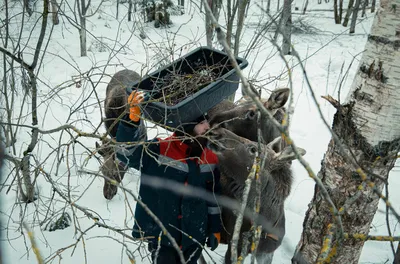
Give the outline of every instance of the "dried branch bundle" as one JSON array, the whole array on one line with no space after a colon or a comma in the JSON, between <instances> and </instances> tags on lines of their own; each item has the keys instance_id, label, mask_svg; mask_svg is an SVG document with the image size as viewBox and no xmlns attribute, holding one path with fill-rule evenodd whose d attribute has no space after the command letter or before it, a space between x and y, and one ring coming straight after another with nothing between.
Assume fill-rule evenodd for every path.
<instances>
[{"instance_id":1,"label":"dried branch bundle","mask_svg":"<svg viewBox=\"0 0 400 264\"><path fill-rule=\"evenodd\" d=\"M216 64L211 66L203 66L198 69L192 73L178 73L172 72L168 74L162 78L158 78L154 83L154 91L156 91L156 95L152 97L157 101L163 101L166 105L171 106L175 105L204 88L213 82L214 82L220 78L221 73L226 72L222 70L227 66L220 64Z\"/></svg>"}]
</instances>

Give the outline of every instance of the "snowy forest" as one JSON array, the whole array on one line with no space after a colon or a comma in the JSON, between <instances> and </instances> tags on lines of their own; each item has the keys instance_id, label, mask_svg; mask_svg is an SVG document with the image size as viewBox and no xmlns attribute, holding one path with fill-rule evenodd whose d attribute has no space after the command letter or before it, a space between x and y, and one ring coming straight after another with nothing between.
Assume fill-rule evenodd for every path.
<instances>
[{"instance_id":1,"label":"snowy forest","mask_svg":"<svg viewBox=\"0 0 400 264\"><path fill-rule=\"evenodd\" d=\"M310 264L315 263L400 263L400 39L400 0L94 0L4 0L0 5L0 58L0 263L153 263L146 237L137 238L132 235L132 228L137 221L135 210L142 207L160 230L159 241L169 239L180 263L187 263L183 252L171 234L175 232L199 245L202 250L198 263ZM144 139L134 142L117 142L117 125L133 107L126 102L131 90L139 87L147 92L141 110L140 130L147 132L147 139L168 138L179 130L184 114L196 117L206 112L210 127L204 134L205 146L215 152L221 171L222 195L171 180L149 182L140 171L118 161L119 150L139 147L167 171L180 165L158 160ZM143 200L139 190L146 184L164 194L217 203L224 234L216 249L194 239L194 235L162 222ZM184 102L189 102L178 116L151 107L162 105L173 111ZM120 87L123 103L113 102L112 87ZM121 108L112 121L109 115L112 107ZM165 214L174 214L174 208L163 208ZM263 245L275 242L273 249Z\"/></svg>"}]
</instances>

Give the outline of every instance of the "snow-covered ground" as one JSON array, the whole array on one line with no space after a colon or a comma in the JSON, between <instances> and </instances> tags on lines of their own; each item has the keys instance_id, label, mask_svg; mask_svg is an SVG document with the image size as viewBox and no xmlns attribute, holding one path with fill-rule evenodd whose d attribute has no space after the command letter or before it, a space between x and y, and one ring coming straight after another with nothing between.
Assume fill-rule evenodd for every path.
<instances>
[{"instance_id":1,"label":"snow-covered ground","mask_svg":"<svg viewBox=\"0 0 400 264\"><path fill-rule=\"evenodd\" d=\"M114 1L104 1L95 15L88 17L88 57L80 57L78 30L62 16L60 25L54 26L48 46L37 73L39 77L39 127L45 131L69 123L88 133L93 133L101 122L101 109L107 83L116 71L127 68L137 71L143 75L156 69L162 61L171 61L199 46L205 45L204 16L195 2L186 1L185 15L171 17L173 24L167 28L156 29L150 24L142 24L147 37L143 41L139 36L140 23L127 22L127 4L120 5L119 20L115 20L116 10ZM53 232L45 231L50 215L65 212L71 213L73 208L55 193L43 175L39 175L37 182L39 198L36 202L28 205L18 202L16 180L6 194L13 177L6 178L14 167L6 162L3 177L4 185L0 189L2 237L1 245L6 263L37 263L25 231L21 233L21 220L25 221L32 230L41 254L50 263L128 263L127 250L134 252L137 263L149 263L145 247L137 250L141 243L129 240L114 231L97 227L84 231L93 225L94 221L75 210L76 215L70 227ZM345 99L364 47L374 14L367 12L367 18L359 19L355 34L349 36L347 28L334 24L333 12L314 11L302 16L296 13L292 19L314 27L305 32L292 34L292 42L301 58L324 118L331 124L335 109L320 96L329 94L336 98L340 90L340 100ZM72 143L71 135L65 132L40 135L40 141L33 153L35 159L65 193L69 184L74 203L85 208L100 218L102 222L129 235L133 224L133 212L136 204L131 196L120 191L111 201L105 200L102 193L103 179L93 175L99 172L100 157L91 155L96 140L89 137L77 137L75 143L68 148L64 145L58 149L59 143ZM285 56L292 68L294 109L290 132L297 145L307 150L306 159L316 174L319 170L321 161L330 139L329 130L324 126L298 63L294 57ZM298 162L293 162L295 180L286 203L286 235L283 245L276 251L273 263L289 263L300 237L304 216L314 192L314 183ZM249 65L244 71L247 77L266 89L263 93L264 98L274 88L288 86L288 78L283 61L269 40L274 33L272 29L247 56ZM392 263L393 257L389 242L369 242L365 244L359 263ZM240 45L243 52L238 55L243 57L256 33L258 22L267 20L256 4L263 1L256 1L250 7ZM25 18L25 26L22 32L22 42L27 44L23 58L29 61L39 35L40 15L35 13L31 18ZM400 187L400 168L398 163L389 176L389 193L396 210L400 211L400 193L395 191ZM9 155L20 157L30 142L30 128L20 128L14 154L11 148L7 149ZM384 204L380 202L380 207L371 227L371 234L387 235ZM19 96L13 106L17 117L22 107L23 124L30 125L30 103ZM9 23L11 34L17 38L21 25L20 6L14 1L11 13L17 15ZM123 186L137 193L140 176L131 169L123 179ZM208 251L217 262L222 261L226 246L221 244L215 252ZM309 9L331 9L332 3L310 3ZM149 136L164 136L166 132L152 126L149 130ZM393 233L399 235L395 219L390 217L390 223ZM96 11L100 1L95 1L89 13ZM62 8L68 9L67 2L73 7L74 1L62 2ZM302 7L303 1L295 1L294 6ZM106 132L101 125L97 134ZM240 88L236 95L237 100L241 96ZM74 19L70 10L65 13ZM50 20L47 28L53 27ZM37 2L39 12L41 3ZM277 6L275 0L271 6Z\"/></svg>"}]
</instances>

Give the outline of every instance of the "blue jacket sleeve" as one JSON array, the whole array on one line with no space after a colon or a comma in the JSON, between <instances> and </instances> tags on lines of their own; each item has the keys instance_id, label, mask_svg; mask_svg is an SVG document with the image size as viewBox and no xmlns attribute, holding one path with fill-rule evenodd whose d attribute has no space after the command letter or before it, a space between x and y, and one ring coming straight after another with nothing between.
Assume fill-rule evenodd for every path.
<instances>
[{"instance_id":1,"label":"blue jacket sleeve","mask_svg":"<svg viewBox=\"0 0 400 264\"><path fill-rule=\"evenodd\" d=\"M218 204L216 200L215 202L207 202L208 210L208 229L209 233L217 233L221 232L222 228L221 219L221 208ZM221 191L220 176L220 172L218 168L214 170L214 181L207 184L206 188L212 195L214 194L219 196L222 192Z\"/></svg>"},{"instance_id":2,"label":"blue jacket sleeve","mask_svg":"<svg viewBox=\"0 0 400 264\"><path fill-rule=\"evenodd\" d=\"M146 130L141 120L137 122L133 122L129 124L125 121L120 121L117 132L116 137L116 141L125 144L117 145L116 156L118 160L138 170L144 170L148 165L150 157L147 152L146 146L156 145L150 143L157 143L159 140L155 139L148 141L147 136Z\"/></svg>"}]
</instances>

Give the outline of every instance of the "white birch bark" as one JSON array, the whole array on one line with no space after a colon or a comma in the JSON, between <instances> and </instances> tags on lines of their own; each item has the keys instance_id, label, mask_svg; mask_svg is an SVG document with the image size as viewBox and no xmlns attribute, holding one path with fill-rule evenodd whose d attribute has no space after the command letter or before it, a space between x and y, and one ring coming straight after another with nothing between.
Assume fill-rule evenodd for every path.
<instances>
[{"instance_id":1,"label":"white birch bark","mask_svg":"<svg viewBox=\"0 0 400 264\"><path fill-rule=\"evenodd\" d=\"M356 75L345 103L339 107L333 122L333 129L345 146L346 152L352 153L363 170L370 172L369 176L375 174L386 179L394 164L394 160L400 145L400 6L400 0L383 0L377 13ZM360 233L365 235L369 233L371 223L378 207L379 198L369 185L359 189L363 182L356 170L355 166L349 164L335 142L331 140L323 160L321 170L318 175L323 183L327 188L333 203L339 208L345 208L341 216L343 227L345 233ZM297 246L293 263L300 263L304 260L309 263L315 263L324 260L328 263L357 263L365 241L352 239L337 240L337 232L331 232L330 247L324 246L322 242L328 235L328 226L336 224L327 204L322 198L318 187L316 187L314 197L306 213L301 239ZM383 181L376 179L371 181L377 191L382 191L384 185ZM350 199L356 197L351 204Z\"/></svg>"},{"instance_id":2,"label":"white birch bark","mask_svg":"<svg viewBox=\"0 0 400 264\"><path fill-rule=\"evenodd\" d=\"M361 68L354 81L350 92L347 99L358 101L354 110L354 120L357 125L362 128L361 133L367 138L370 143L374 145L381 141L390 141L400 136L400 28L400 0L383 0L374 20L370 34L361 61ZM365 97L365 100L357 100L359 97ZM392 8L397 5L397 10ZM378 65L382 61L382 67ZM366 70L368 74L364 73Z\"/></svg>"}]
</instances>

